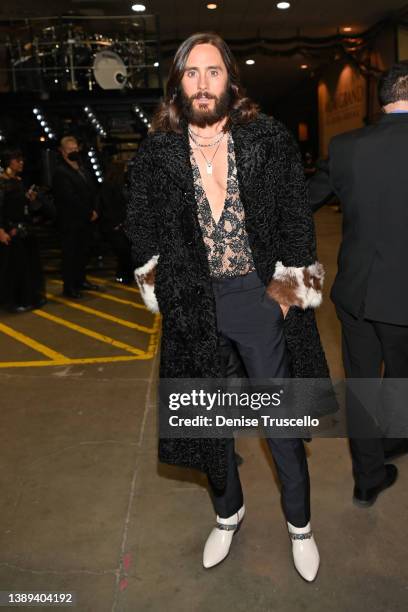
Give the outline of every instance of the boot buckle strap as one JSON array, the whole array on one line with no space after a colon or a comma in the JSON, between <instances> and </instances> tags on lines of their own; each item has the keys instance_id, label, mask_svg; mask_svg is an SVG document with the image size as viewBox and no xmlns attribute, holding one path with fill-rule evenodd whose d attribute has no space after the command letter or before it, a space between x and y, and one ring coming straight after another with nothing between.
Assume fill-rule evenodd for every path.
<instances>
[{"instance_id":1,"label":"boot buckle strap","mask_svg":"<svg viewBox=\"0 0 408 612\"><path fill-rule=\"evenodd\" d=\"M232 531L237 529L238 525L236 524L228 525L230 524L224 524L217 522L216 525L217 528L221 530Z\"/></svg>"},{"instance_id":2,"label":"boot buckle strap","mask_svg":"<svg viewBox=\"0 0 408 612\"><path fill-rule=\"evenodd\" d=\"M310 531L306 533L300 533L298 534L289 532L290 538L293 540L304 540L311 539L313 533L314 532Z\"/></svg>"}]
</instances>

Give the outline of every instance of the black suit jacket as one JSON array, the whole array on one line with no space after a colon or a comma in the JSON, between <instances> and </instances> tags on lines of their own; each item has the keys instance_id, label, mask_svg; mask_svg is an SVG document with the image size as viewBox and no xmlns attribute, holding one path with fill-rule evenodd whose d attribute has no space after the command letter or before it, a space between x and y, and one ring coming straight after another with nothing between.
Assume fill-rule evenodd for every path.
<instances>
[{"instance_id":1,"label":"black suit jacket","mask_svg":"<svg viewBox=\"0 0 408 612\"><path fill-rule=\"evenodd\" d=\"M343 236L338 258L338 271L331 293L334 303L355 316L364 315L366 319L401 325L408 325L408 275L407 271L408 255L408 113L385 114L377 124L337 136L331 142L329 148L329 159L309 181L309 189L313 210L319 208L334 192L341 201L343 212Z\"/></svg>"},{"instance_id":2,"label":"black suit jacket","mask_svg":"<svg viewBox=\"0 0 408 612\"><path fill-rule=\"evenodd\" d=\"M96 204L96 188L92 178L86 170L81 167L81 173L77 171L64 161L62 161L55 171L53 178L53 190L55 198L57 211L57 219L60 229L64 231L83 227L90 223L92 212L95 208Z\"/></svg>"}]
</instances>

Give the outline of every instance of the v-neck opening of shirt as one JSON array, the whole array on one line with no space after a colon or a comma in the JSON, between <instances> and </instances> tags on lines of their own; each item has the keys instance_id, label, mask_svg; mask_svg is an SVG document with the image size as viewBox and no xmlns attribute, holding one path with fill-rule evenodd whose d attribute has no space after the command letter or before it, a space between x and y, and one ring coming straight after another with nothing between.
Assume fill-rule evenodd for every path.
<instances>
[{"instance_id":1,"label":"v-neck opening of shirt","mask_svg":"<svg viewBox=\"0 0 408 612\"><path fill-rule=\"evenodd\" d=\"M228 132L227 139L227 179L226 183L225 196L221 213L217 222L215 219L212 210L203 182L201 174L200 167L191 148L195 166L197 167L199 185L203 191L205 203L209 210L211 218L214 224L215 228L218 228L225 211L228 199L229 193L230 171L230 148L232 140L231 134Z\"/></svg>"}]
</instances>

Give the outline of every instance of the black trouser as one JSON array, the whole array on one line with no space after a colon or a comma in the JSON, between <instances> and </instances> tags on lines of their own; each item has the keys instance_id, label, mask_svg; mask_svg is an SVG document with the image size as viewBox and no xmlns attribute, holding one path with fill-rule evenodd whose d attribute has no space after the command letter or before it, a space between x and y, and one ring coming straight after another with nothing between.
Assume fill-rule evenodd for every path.
<instances>
[{"instance_id":1,"label":"black trouser","mask_svg":"<svg viewBox=\"0 0 408 612\"><path fill-rule=\"evenodd\" d=\"M111 247L115 254L117 261L116 276L122 278L127 281L134 279L133 273L134 267L131 258L131 248L129 240L122 229L104 228L102 232L104 237Z\"/></svg>"},{"instance_id":2,"label":"black trouser","mask_svg":"<svg viewBox=\"0 0 408 612\"><path fill-rule=\"evenodd\" d=\"M90 224L89 225L66 229L61 229L62 263L62 274L64 286L64 291L72 291L80 288L85 281L86 277L86 267L90 253L92 238L92 228Z\"/></svg>"},{"instance_id":3,"label":"black trouser","mask_svg":"<svg viewBox=\"0 0 408 612\"><path fill-rule=\"evenodd\" d=\"M8 245L0 245L0 302L8 308L35 306L39 305L45 296L45 284L38 242L34 234L29 233L24 236L16 235Z\"/></svg>"},{"instance_id":4,"label":"black trouser","mask_svg":"<svg viewBox=\"0 0 408 612\"><path fill-rule=\"evenodd\" d=\"M250 378L289 378L285 340L283 334L283 316L279 305L265 295L265 288L255 272L242 277L212 281L216 302L218 331L221 337L223 346L229 343L237 350L247 373ZM310 484L306 456L303 441L299 439L268 439L267 443L274 459L281 484L282 505L287 520L297 527L304 527L310 521ZM234 453L234 440L230 438L227 442L227 476L226 487L222 491L218 490L209 482L211 495L216 513L223 519L236 513L243 503L243 495Z\"/></svg>"},{"instance_id":5,"label":"black trouser","mask_svg":"<svg viewBox=\"0 0 408 612\"><path fill-rule=\"evenodd\" d=\"M342 326L342 348L345 373L347 378L379 378L384 363L384 378L408 378L408 326L395 325L356 318L339 307L335 307ZM363 490L378 485L385 476L384 457L384 451L391 451L401 443L401 439L389 438L383 438L368 415L365 416L368 431L373 430L375 437L356 438L350 437L350 444L353 466L353 474L357 486ZM349 421L353 422L353 403L351 399L347 405Z\"/></svg>"}]
</instances>

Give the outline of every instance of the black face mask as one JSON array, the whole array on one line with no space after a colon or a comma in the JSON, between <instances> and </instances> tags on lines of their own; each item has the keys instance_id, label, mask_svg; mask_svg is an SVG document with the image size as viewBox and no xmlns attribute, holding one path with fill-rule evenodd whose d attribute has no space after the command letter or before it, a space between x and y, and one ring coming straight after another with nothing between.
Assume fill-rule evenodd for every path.
<instances>
[{"instance_id":1,"label":"black face mask","mask_svg":"<svg viewBox=\"0 0 408 612\"><path fill-rule=\"evenodd\" d=\"M67 156L68 159L73 162L78 162L80 159L80 153L77 151L72 151L74 152L70 152Z\"/></svg>"}]
</instances>

